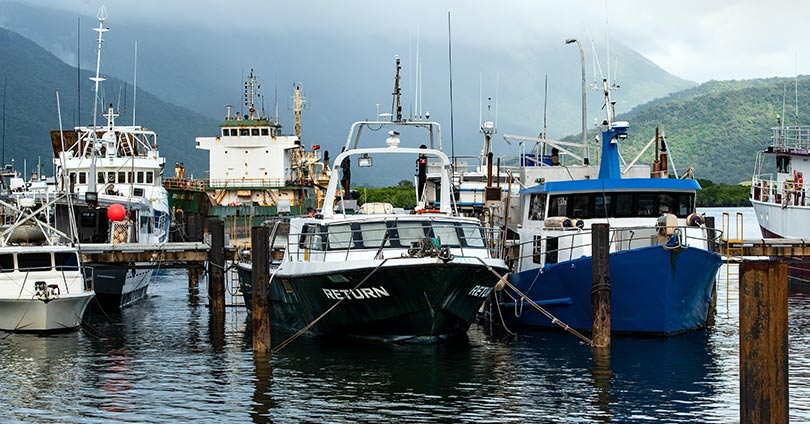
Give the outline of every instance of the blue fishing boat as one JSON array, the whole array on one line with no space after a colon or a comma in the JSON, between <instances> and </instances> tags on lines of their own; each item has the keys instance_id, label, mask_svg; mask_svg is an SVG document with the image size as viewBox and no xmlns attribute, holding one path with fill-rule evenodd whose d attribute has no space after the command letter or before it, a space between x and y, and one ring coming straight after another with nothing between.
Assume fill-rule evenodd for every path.
<instances>
[{"instance_id":1,"label":"blue fishing boat","mask_svg":"<svg viewBox=\"0 0 810 424\"><path fill-rule=\"evenodd\" d=\"M595 176L585 170L566 181L537 178L538 185L520 190L519 225L510 226L519 238L511 248L514 272L510 276L511 286L499 293L499 305L507 326L555 327L561 324L529 305L531 300L564 324L577 329L590 330L592 323L591 301L592 281L592 224L607 223L610 228L610 265L611 327L613 331L662 335L670 335L704 327L710 307L716 274L722 258L708 248L713 231L705 227L704 218L695 212L695 196L700 187L696 180L668 177L665 144L656 136L656 160L650 173L644 176L636 170L623 178L618 147L621 141L627 138L629 126L628 122L615 122L607 82L603 81L607 118L601 125L601 163Z\"/></svg>"}]
</instances>

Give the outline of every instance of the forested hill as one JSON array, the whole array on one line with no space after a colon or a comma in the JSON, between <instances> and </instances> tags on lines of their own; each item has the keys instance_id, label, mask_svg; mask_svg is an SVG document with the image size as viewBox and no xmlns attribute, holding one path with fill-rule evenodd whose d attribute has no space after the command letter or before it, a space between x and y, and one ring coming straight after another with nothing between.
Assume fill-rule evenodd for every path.
<instances>
[{"instance_id":1,"label":"forested hill","mask_svg":"<svg viewBox=\"0 0 810 424\"><path fill-rule=\"evenodd\" d=\"M639 106L616 119L630 121L630 137L622 147L622 154L626 161L632 160L643 146L653 137L656 126L664 131L679 174L683 174L688 167L694 167L695 176L721 183L736 184L751 178L756 152L768 146L772 132L771 128L777 126L777 116L786 115L785 121L786 125L810 125L810 77L802 76L797 79L791 78L778 78L732 81L712 81ZM651 148L642 159L642 163L650 163L653 153ZM798 118L796 118L796 93L798 93ZM616 98L621 102L621 94L617 93Z\"/></svg>"},{"instance_id":2,"label":"forested hill","mask_svg":"<svg viewBox=\"0 0 810 424\"><path fill-rule=\"evenodd\" d=\"M13 32L0 28L0 112L4 122L4 128L0 131L1 155L7 164L14 158L21 172L23 159L27 159L29 170L38 159L47 165L45 174L50 174L52 153L49 131L59 128L55 91L59 90L63 125L67 129L75 126L80 117L82 125L92 123L93 94L89 71L83 70L79 79L76 68L66 64L31 41ZM136 119L138 124L156 132L160 151L170 165L182 161L196 175L200 176L208 168L207 152L195 149L195 136L216 135L218 122L188 109L164 102L148 92L138 89ZM119 123L132 124L132 87L115 78L109 77L103 84L103 95L105 103L114 103L121 112ZM77 111L77 80L81 82L81 115Z\"/></svg>"}]
</instances>

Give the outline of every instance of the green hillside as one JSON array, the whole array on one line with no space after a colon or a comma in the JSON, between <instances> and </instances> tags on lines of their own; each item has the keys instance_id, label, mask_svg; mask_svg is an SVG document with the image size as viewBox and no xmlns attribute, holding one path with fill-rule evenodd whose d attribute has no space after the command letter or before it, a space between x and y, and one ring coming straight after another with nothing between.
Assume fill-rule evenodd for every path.
<instances>
[{"instance_id":1,"label":"green hillside","mask_svg":"<svg viewBox=\"0 0 810 424\"><path fill-rule=\"evenodd\" d=\"M80 109L81 122L85 124L92 123L92 109L93 103L91 73L85 70L81 71L81 108L77 108L77 70L61 61L31 41L13 32L0 28L0 118L5 110L5 136L1 140L5 163L10 163L14 158L18 170L22 170L23 160L27 160L29 170L39 160L46 165L46 174L50 174L52 153L50 142L49 131L58 128L58 120L55 93L59 89L63 127L70 128L77 124ZM182 161L196 175L202 176L207 167L207 152L196 150L194 140L196 136L216 134L218 123L214 120L184 108L164 102L148 92L138 89L136 119L137 123L155 131L158 135L159 149L170 165ZM132 124L132 87L111 76L103 84L103 102L116 104L121 111L119 122ZM99 118L99 123L105 122L103 118ZM2 92L5 83L5 97Z\"/></svg>"},{"instance_id":2,"label":"green hillside","mask_svg":"<svg viewBox=\"0 0 810 424\"><path fill-rule=\"evenodd\" d=\"M786 124L796 125L794 84L796 80L792 78L771 78L739 81L712 81L668 96L637 107L616 119L629 121L631 126L630 137L622 149L622 156L629 162L653 136L656 126L664 130L679 173L685 172L688 167L693 167L696 176L720 183L735 184L750 179L756 153L770 144L771 128L777 126L777 117L783 113L783 100L786 99ZM799 124L808 124L810 113L810 77L799 77L798 82L798 94ZM650 163L653 154L651 148L642 159L642 163Z\"/></svg>"}]
</instances>

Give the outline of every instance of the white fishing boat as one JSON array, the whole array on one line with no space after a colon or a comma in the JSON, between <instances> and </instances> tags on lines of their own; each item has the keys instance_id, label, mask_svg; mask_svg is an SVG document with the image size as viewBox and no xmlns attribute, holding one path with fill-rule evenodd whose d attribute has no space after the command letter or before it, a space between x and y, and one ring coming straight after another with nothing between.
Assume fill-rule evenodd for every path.
<instances>
[{"instance_id":1,"label":"white fishing boat","mask_svg":"<svg viewBox=\"0 0 810 424\"><path fill-rule=\"evenodd\" d=\"M491 240L478 219L461 216L451 202L451 162L440 149L434 148L434 139L440 147L440 125L427 121L404 121L398 113L392 121L361 121L352 125L343 152L336 157L333 169L341 168L344 173L333 172L326 191L324 207L319 214L289 218L289 229L282 255L270 264L272 271L269 295L271 322L283 328L326 337L354 337L386 341L432 343L466 332L481 306L507 269L503 260L493 257L490 251ZM410 214L396 213L390 204L367 203L357 208L357 201L349 198L348 163L355 162L360 169L370 167L388 158L414 160L425 158L441 162L440 207L434 210L418 204L417 212ZM242 290L249 299L252 294L253 281L251 262L241 262L238 267ZM385 147L361 147L360 134L385 134L379 130L390 130L384 145L379 137L372 145ZM418 128L427 131L428 137L413 137L412 147L400 147L399 129L412 136Z\"/></svg>"},{"instance_id":2,"label":"white fishing boat","mask_svg":"<svg viewBox=\"0 0 810 424\"><path fill-rule=\"evenodd\" d=\"M159 153L156 133L138 125L121 125L115 121L118 115L110 103L103 115L106 125L97 125L98 107L101 100L99 86L105 79L100 76L100 58L103 33L109 30L103 26L107 11L102 7L98 15L98 57L95 77L91 78L95 83L95 99L93 111L93 125L80 126L68 131L51 131L51 139L55 156L53 161L57 175L61 176L55 188L58 193L69 193L73 202L60 201L57 206L56 227L64 230L69 228L68 218L72 213L76 218L78 242L110 250L120 244L158 245L168 241L170 217L167 194L162 184L162 176L165 160ZM98 264L90 264L94 269L94 285L99 302L121 307L126 306L145 297L152 272L149 263Z\"/></svg>"},{"instance_id":3,"label":"white fishing boat","mask_svg":"<svg viewBox=\"0 0 810 424\"><path fill-rule=\"evenodd\" d=\"M32 198L21 197L16 199L16 204L0 201L5 219L11 215L15 220L0 229L0 330L12 332L57 332L75 330L80 326L85 309L94 295L92 283L92 269L81 266L77 248L71 245L68 237L45 221L37 219L40 214L49 215L48 205L35 208L36 204Z\"/></svg>"},{"instance_id":4,"label":"white fishing boat","mask_svg":"<svg viewBox=\"0 0 810 424\"><path fill-rule=\"evenodd\" d=\"M762 235L766 238L779 238L810 239L810 228L807 224L810 220L810 198L807 198L807 187L804 183L804 174L810 175L810 126L780 126L772 129L771 145L757 153L751 185L750 200L755 212ZM806 282L810 281L810 268L806 264L796 263L789 267L789 277Z\"/></svg>"}]
</instances>

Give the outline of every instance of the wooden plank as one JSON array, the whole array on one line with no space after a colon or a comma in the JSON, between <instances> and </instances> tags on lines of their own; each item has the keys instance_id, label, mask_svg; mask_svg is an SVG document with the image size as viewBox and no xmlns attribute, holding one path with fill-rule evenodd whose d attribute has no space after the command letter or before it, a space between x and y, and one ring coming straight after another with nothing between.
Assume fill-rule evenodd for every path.
<instances>
[{"instance_id":1,"label":"wooden plank","mask_svg":"<svg viewBox=\"0 0 810 424\"><path fill-rule=\"evenodd\" d=\"M774 261L761 261L759 262L745 262L741 265L739 310L740 322L740 413L741 423L788 423L788 315L787 306L788 292L787 265Z\"/></svg>"},{"instance_id":2,"label":"wooden plank","mask_svg":"<svg viewBox=\"0 0 810 424\"><path fill-rule=\"evenodd\" d=\"M269 278L270 246L270 228L263 226L254 226L251 230L251 252L253 281L252 288L252 303L251 308L253 340L253 352L267 353L271 351L271 335L269 301Z\"/></svg>"}]
</instances>

